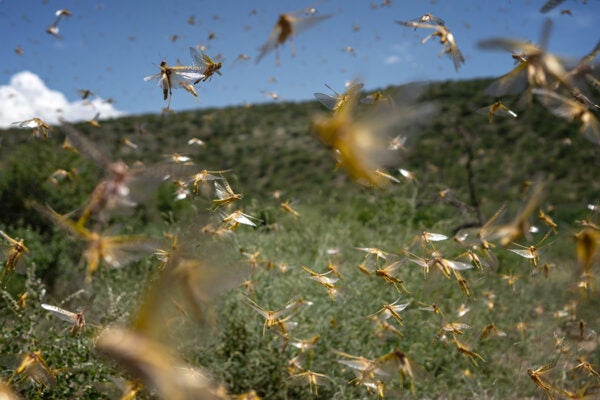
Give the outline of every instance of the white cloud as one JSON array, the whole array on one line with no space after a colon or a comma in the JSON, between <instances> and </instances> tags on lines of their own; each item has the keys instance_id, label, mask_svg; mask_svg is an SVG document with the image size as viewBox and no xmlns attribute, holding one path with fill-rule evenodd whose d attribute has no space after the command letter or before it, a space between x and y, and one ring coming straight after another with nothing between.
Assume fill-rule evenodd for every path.
<instances>
[{"instance_id":1,"label":"white cloud","mask_svg":"<svg viewBox=\"0 0 600 400\"><path fill-rule=\"evenodd\" d=\"M400 57L396 55L392 55L385 58L384 61L385 64L396 64L400 62L401 61Z\"/></svg>"},{"instance_id":2,"label":"white cloud","mask_svg":"<svg viewBox=\"0 0 600 400\"><path fill-rule=\"evenodd\" d=\"M63 93L49 89L37 74L27 71L22 71L12 76L8 85L0 85L0 128L10 127L12 123L37 117L49 124L58 124L60 118L73 122L92 119L96 114L100 112L100 120L124 115L124 112L115 109L113 105L99 98L69 102Z\"/></svg>"}]
</instances>

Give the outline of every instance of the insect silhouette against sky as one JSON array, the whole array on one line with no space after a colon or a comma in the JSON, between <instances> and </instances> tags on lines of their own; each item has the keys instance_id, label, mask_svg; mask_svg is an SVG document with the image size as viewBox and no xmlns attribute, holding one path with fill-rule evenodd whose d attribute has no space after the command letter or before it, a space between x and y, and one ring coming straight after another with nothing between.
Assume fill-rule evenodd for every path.
<instances>
[{"instance_id":1,"label":"insect silhouette against sky","mask_svg":"<svg viewBox=\"0 0 600 400\"><path fill-rule=\"evenodd\" d=\"M144 81L157 80L159 86L162 88L164 101L168 99L166 110L170 110L171 101L173 88L183 88L197 98L197 94L194 83L206 78L201 72L202 67L196 66L169 66L164 59L159 66L160 72L145 77Z\"/></svg>"},{"instance_id":2,"label":"insect silhouette against sky","mask_svg":"<svg viewBox=\"0 0 600 400\"><path fill-rule=\"evenodd\" d=\"M220 71L222 66L222 62L216 62L211 59L207 54L198 52L194 47L190 47L190 52L195 66L197 66L202 75L202 76L192 83L196 84L200 82L200 81L204 82L210 78L215 74L222 75Z\"/></svg>"},{"instance_id":3,"label":"insect silhouette against sky","mask_svg":"<svg viewBox=\"0 0 600 400\"><path fill-rule=\"evenodd\" d=\"M454 36L445 25L437 23L433 24L411 21L395 21L399 24L404 26L416 28L433 29L434 32L425 37L421 42L423 44L433 37L439 37L439 41L443 46L440 55L447 54L452 58L456 72L465 61L464 57L458 47Z\"/></svg>"},{"instance_id":4,"label":"insect silhouette against sky","mask_svg":"<svg viewBox=\"0 0 600 400\"><path fill-rule=\"evenodd\" d=\"M276 59L278 65L279 59L278 48L287 41L291 41L293 37L322 21L332 16L330 15L320 15L314 14L306 15L305 9L292 12L280 14L275 26L272 31L266 43L260 49L259 55L256 59L257 63L269 53L274 50L276 51ZM292 44L292 56L296 54Z\"/></svg>"},{"instance_id":5,"label":"insect silhouette against sky","mask_svg":"<svg viewBox=\"0 0 600 400\"><path fill-rule=\"evenodd\" d=\"M341 111L343 107L344 107L352 101L353 101L355 96L361 91L365 84L358 82L351 82L346 86L346 90L342 93L338 93L327 84L324 85L328 88L334 93L334 96L322 93L314 93L315 98L322 104L326 107L331 110L335 113Z\"/></svg>"},{"instance_id":6,"label":"insect silhouette against sky","mask_svg":"<svg viewBox=\"0 0 600 400\"><path fill-rule=\"evenodd\" d=\"M544 88L556 82L565 82L566 71L560 59L556 56L546 51L547 44L552 26L551 20L546 20L542 30L541 39L538 45L521 40L504 38L494 38L482 40L478 43L479 47L485 50L509 50L518 64L515 68L495 81L487 90L488 94L496 96L519 93L528 88Z\"/></svg>"},{"instance_id":7,"label":"insect silhouette against sky","mask_svg":"<svg viewBox=\"0 0 600 400\"><path fill-rule=\"evenodd\" d=\"M70 11L66 9L60 9L55 12L56 19L55 20L46 30L47 33L58 38L60 38L59 31L59 27L58 25L62 18L65 17L69 17L72 15L71 11Z\"/></svg>"}]
</instances>

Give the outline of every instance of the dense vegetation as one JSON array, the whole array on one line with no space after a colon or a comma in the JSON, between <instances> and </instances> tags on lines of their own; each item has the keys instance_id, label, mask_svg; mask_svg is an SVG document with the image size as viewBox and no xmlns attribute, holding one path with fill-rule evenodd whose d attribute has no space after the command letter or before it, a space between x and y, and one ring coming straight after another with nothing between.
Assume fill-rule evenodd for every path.
<instances>
[{"instance_id":1,"label":"dense vegetation","mask_svg":"<svg viewBox=\"0 0 600 400\"><path fill-rule=\"evenodd\" d=\"M121 234L146 234L159 240L159 247L198 261L198 275L192 281L195 303L177 283L161 284L166 262L152 253L122 268L109 268L103 263L87 285L82 243L41 211L46 204L61 214L77 214L106 171L86 157L63 146L65 131L57 126L49 139L34 139L22 130L3 131L0 159L0 228L13 238L23 238L29 251L3 291L0 312L0 377L26 398L117 398L123 390L119 385L136 377L96 349L97 338L106 326L161 325L159 339L189 365L202 367L231 394L254 391L263 398L309 398L316 388L293 375L301 372L288 362L300 353L297 340L320 337L301 357L302 368L327 375L316 387L321 398L377 397L377 388L365 384L339 352L374 359L389 354L402 354L411 361L413 377L400 367L377 376L387 397L442 398L523 398L543 395L527 372L557 362L540 379L556 387L555 394L594 389L599 378L580 366L582 360L599 366L597 296L592 284L582 287L575 234L582 229L581 220L593 221L596 215L587 205L598 205L600 151L579 135L577 126L551 116L542 106L516 98L502 99L520 115L515 119L496 118L492 124L474 111L495 101L483 93L490 80L433 83L421 99L436 106L435 114L410 134L397 166L388 171L401 180L384 189L366 188L349 180L311 130L311 117L326 110L317 102L281 103L127 117L102 123L99 129L81 123L77 128L114 160L121 159L131 166L139 160L146 165L168 164L165 160L175 152L193 158L192 170L229 171L223 174L242 199L234 206L259 219L258 227L241 226L231 233L210 235L223 216L211 209L212 185L202 186L199 196L190 193L181 200L175 198L176 185L166 180L129 214L111 216L110 228ZM486 265L446 276L435 266L425 276L424 269L406 258L431 257L434 248L443 257L468 263L465 245L451 240L460 228L470 228L471 236L505 204L506 209L494 225L510 224L537 185L543 185L543 196L527 218L539 231L517 241L526 247L541 242L538 265L496 244L497 264L480 255ZM25 353L39 350L58 382L51 388L13 374ZM267 310L280 310L291 298L303 303L291 317L289 337L276 325L263 332L264 318L249 306L246 296ZM96 295L86 313L88 325L80 335L69 336L69 326L40 307L43 302L74 310L81 309L92 294ZM322 274L333 262L341 274L332 297L302 266ZM410 302L399 321L372 319L383 305ZM374 273L396 259L404 262L393 275L404 283L386 281ZM428 243L418 239L424 231L446 234L449 240ZM381 249L388 253L388 261L367 255L356 247ZM559 225L556 234L538 216L540 209ZM398 174L398 167L414 172L417 181L405 180ZM290 200L299 217L286 213L279 204ZM49 179L58 168L70 172L62 181ZM141 317L155 302L163 303L152 317ZM464 324L460 333L442 329L452 322ZM204 147L186 144L193 137L203 140ZM137 397L152 398L153 390L147 387ZM425 310L435 303L442 313ZM390 138L404 132L389 132Z\"/></svg>"}]
</instances>

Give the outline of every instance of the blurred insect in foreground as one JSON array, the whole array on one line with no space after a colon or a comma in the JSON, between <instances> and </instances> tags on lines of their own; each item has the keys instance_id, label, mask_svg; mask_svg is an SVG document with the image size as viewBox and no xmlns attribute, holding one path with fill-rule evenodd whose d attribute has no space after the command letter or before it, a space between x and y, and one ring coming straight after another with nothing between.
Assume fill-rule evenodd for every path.
<instances>
[{"instance_id":1,"label":"blurred insect in foreground","mask_svg":"<svg viewBox=\"0 0 600 400\"><path fill-rule=\"evenodd\" d=\"M566 0L549 0L540 8L539 12L543 14L547 13L559 5L561 4Z\"/></svg>"},{"instance_id":2,"label":"blurred insect in foreground","mask_svg":"<svg viewBox=\"0 0 600 400\"><path fill-rule=\"evenodd\" d=\"M86 324L84 314L90 306L92 302L96 295L93 295L88 299L87 303L83 309L76 313L66 310L56 306L43 303L41 306L43 308L64 321L72 323L73 325L69 334L72 336L84 330Z\"/></svg>"},{"instance_id":3,"label":"blurred insect in foreground","mask_svg":"<svg viewBox=\"0 0 600 400\"><path fill-rule=\"evenodd\" d=\"M5 264L4 269L0 275L0 285L2 285L5 289L10 279L22 257L29 249L25 246L24 241L22 238L18 240L13 239L4 232L0 230L0 234L9 244L7 251Z\"/></svg>"},{"instance_id":4,"label":"blurred insect in foreground","mask_svg":"<svg viewBox=\"0 0 600 400\"><path fill-rule=\"evenodd\" d=\"M91 119L86 121L87 123L88 124L96 128L100 128L100 126L101 126L99 122L100 112L99 112L95 114L95 116Z\"/></svg>"},{"instance_id":5,"label":"blurred insect in foreground","mask_svg":"<svg viewBox=\"0 0 600 400\"><path fill-rule=\"evenodd\" d=\"M69 10L65 9L60 9L55 12L56 17L57 17L53 23L47 28L46 32L49 34L58 38L60 38L58 24L63 17L70 17L72 14Z\"/></svg>"},{"instance_id":6,"label":"blurred insect in foreground","mask_svg":"<svg viewBox=\"0 0 600 400\"><path fill-rule=\"evenodd\" d=\"M346 85L346 90L341 94L337 92L328 85L326 84L324 85L328 88L333 92L335 96L330 95L322 93L314 93L315 98L322 104L326 107L331 110L335 113L339 112L357 96L364 86L364 84L359 82L351 82Z\"/></svg>"},{"instance_id":7,"label":"blurred insect in foreground","mask_svg":"<svg viewBox=\"0 0 600 400\"><path fill-rule=\"evenodd\" d=\"M527 88L546 87L555 81L564 82L566 72L559 58L545 50L552 25L551 21L547 20L543 28L539 46L528 42L513 39L497 38L487 39L479 42L478 47L487 50L507 50L511 51L518 64L514 69L501 77L486 90L488 94L496 96L519 93Z\"/></svg>"},{"instance_id":8,"label":"blurred insect in foreground","mask_svg":"<svg viewBox=\"0 0 600 400\"><path fill-rule=\"evenodd\" d=\"M595 66L594 61L600 53L600 41L598 41L592 51L581 58L577 64L566 73L565 80L568 85L568 87L571 91L576 93L585 90L586 84L589 84L597 89L600 88L600 81L594 75ZM599 109L597 105L595 109Z\"/></svg>"},{"instance_id":9,"label":"blurred insect in foreground","mask_svg":"<svg viewBox=\"0 0 600 400\"><path fill-rule=\"evenodd\" d=\"M222 66L222 62L214 62L209 56L204 53L200 53L194 48L190 46L190 52L195 66L199 67L199 70L203 76L199 77L196 81L192 82L195 84L199 83L200 81L204 82L211 78L214 73L217 73L218 75L222 75L220 71Z\"/></svg>"},{"instance_id":10,"label":"blurred insect in foreground","mask_svg":"<svg viewBox=\"0 0 600 400\"><path fill-rule=\"evenodd\" d=\"M554 234L558 234L558 226L554 220L541 209L539 209L539 213L538 215L539 219L551 229Z\"/></svg>"},{"instance_id":11,"label":"blurred insect in foreground","mask_svg":"<svg viewBox=\"0 0 600 400\"><path fill-rule=\"evenodd\" d=\"M142 257L144 253L153 253L157 244L155 240L144 236L106 236L94 231L91 231L75 222L57 213L49 207L45 208L38 206L37 209L55 223L72 235L86 241L87 245L83 255L87 265L87 276L86 280L90 282L92 276L98 268L100 261L104 261L109 267L118 268L124 266Z\"/></svg>"},{"instance_id":12,"label":"blurred insect in foreground","mask_svg":"<svg viewBox=\"0 0 600 400\"><path fill-rule=\"evenodd\" d=\"M433 37L439 37L440 44L442 44L443 48L439 55L447 54L452 58L456 72L459 68L465 61L465 60L460 50L457 45L453 35L445 25L436 25L411 21L396 21L398 24L409 27L417 28L434 29L434 32L425 37L421 42L423 44Z\"/></svg>"},{"instance_id":13,"label":"blurred insect in foreground","mask_svg":"<svg viewBox=\"0 0 600 400\"><path fill-rule=\"evenodd\" d=\"M119 400L135 400L138 394L142 391L143 387L142 381L138 379L130 380L126 380L121 378L109 377L113 383L120 391L120 395ZM113 396L116 396L116 390Z\"/></svg>"},{"instance_id":14,"label":"blurred insect in foreground","mask_svg":"<svg viewBox=\"0 0 600 400\"><path fill-rule=\"evenodd\" d=\"M9 384L4 382L3 380L0 380L0 399L5 400L21 400L22 398L17 395L13 390Z\"/></svg>"},{"instance_id":15,"label":"blurred insect in foreground","mask_svg":"<svg viewBox=\"0 0 600 400\"><path fill-rule=\"evenodd\" d=\"M387 377L388 373L382 368L376 360L367 358L362 356L356 356L336 350L332 350L338 355L345 358L343 359L338 359L338 363L346 366L350 368L356 377L350 382L354 382L357 385L364 385L370 393L373 389L378 393L379 397L383 397L383 385L377 376Z\"/></svg>"},{"instance_id":16,"label":"blurred insect in foreground","mask_svg":"<svg viewBox=\"0 0 600 400\"><path fill-rule=\"evenodd\" d=\"M157 80L163 91L163 96L164 100L168 100L166 110L170 110L170 104L172 96L172 88L183 88L197 98L197 92L192 84L205 78L205 77L200 71L201 67L195 66L169 66L164 59L159 66L160 72L152 75L144 77L144 81Z\"/></svg>"},{"instance_id":17,"label":"blurred insect in foreground","mask_svg":"<svg viewBox=\"0 0 600 400\"><path fill-rule=\"evenodd\" d=\"M13 122L12 125L15 125L21 128L29 128L33 129L33 133L34 137L38 137L42 136L47 139L52 131L49 125L40 118L35 117L28 120L17 122Z\"/></svg>"},{"instance_id":18,"label":"blurred insect in foreground","mask_svg":"<svg viewBox=\"0 0 600 400\"><path fill-rule=\"evenodd\" d=\"M580 132L587 139L597 145L600 145L600 123L590 109L588 105L574 99L570 99L551 91L543 89L533 89L533 93L537 96L541 103L553 114L569 121L575 120L581 123Z\"/></svg>"},{"instance_id":19,"label":"blurred insect in foreground","mask_svg":"<svg viewBox=\"0 0 600 400\"><path fill-rule=\"evenodd\" d=\"M429 381L431 378L425 369L412 361L405 353L398 349L395 349L394 351L379 357L375 361L376 363L382 370L390 373L390 375L395 374L399 374L403 381L409 380L410 384L411 392L415 394L414 380L420 379Z\"/></svg>"},{"instance_id":20,"label":"blurred insect in foreground","mask_svg":"<svg viewBox=\"0 0 600 400\"><path fill-rule=\"evenodd\" d=\"M385 169L386 164L390 164L396 158L396 154L388 148L387 131L401 122L407 126L415 125L416 119L422 118L433 109L427 105L421 105L419 109L408 106L403 108L399 107L392 113L388 108L375 106L359 118L355 117L356 106L358 102L358 96L355 91L345 101L345 105L331 116L318 116L313 119L312 126L314 132L324 144L332 150L337 160L338 165L344 167L349 176L361 184L373 187L383 187L391 182L376 171ZM404 88L407 96L404 100L409 102L418 96L419 89L410 85Z\"/></svg>"},{"instance_id":21,"label":"blurred insect in foreground","mask_svg":"<svg viewBox=\"0 0 600 400\"><path fill-rule=\"evenodd\" d=\"M44 359L42 358L40 350L21 355L21 361L19 366L15 370L9 381L9 383L13 381L17 375L30 378L34 382L49 388L56 386L56 378Z\"/></svg>"},{"instance_id":22,"label":"blurred insect in foreground","mask_svg":"<svg viewBox=\"0 0 600 400\"><path fill-rule=\"evenodd\" d=\"M261 399L258 395L255 390L250 390L252 391L242 393L240 394L233 395L228 398L231 400L261 400Z\"/></svg>"},{"instance_id":23,"label":"blurred insect in foreground","mask_svg":"<svg viewBox=\"0 0 600 400\"><path fill-rule=\"evenodd\" d=\"M592 270L592 266L598 255L598 251L600 247L600 232L597 230L589 226L585 226L583 229L575 234L576 244L576 251L578 263L580 270L580 274L585 284L593 289L594 276Z\"/></svg>"},{"instance_id":24,"label":"blurred insect in foreground","mask_svg":"<svg viewBox=\"0 0 600 400\"><path fill-rule=\"evenodd\" d=\"M386 103L390 106L391 110L395 108L395 103L392 97L384 94L378 90L374 92L361 99L361 103L367 104ZM395 149L398 150L401 146Z\"/></svg>"},{"instance_id":25,"label":"blurred insect in foreground","mask_svg":"<svg viewBox=\"0 0 600 400\"><path fill-rule=\"evenodd\" d=\"M168 178L177 179L188 176L193 167L181 164L158 164L149 166L137 165L130 167L122 161L112 161L97 143L93 143L68 123L64 123L61 127L65 131L70 146L89 158L99 167L103 169L107 175L93 190L81 212L77 224L83 227L91 216L98 218L101 222L105 222L107 212L130 210L144 200Z\"/></svg>"},{"instance_id":26,"label":"blurred insect in foreground","mask_svg":"<svg viewBox=\"0 0 600 400\"><path fill-rule=\"evenodd\" d=\"M256 60L257 64L265 55L274 50L276 51L276 61L279 65L279 59L278 48L294 36L324 20L331 17L331 15L317 15L313 14L306 16L304 9L293 12L281 14L266 43L260 49L260 53ZM292 57L295 53L292 43Z\"/></svg>"},{"instance_id":27,"label":"blurred insect in foreground","mask_svg":"<svg viewBox=\"0 0 600 400\"><path fill-rule=\"evenodd\" d=\"M124 328L108 328L97 338L96 349L113 359L126 368L143 382L144 386L156 390L160 398L174 400L190 400L194 399L205 400L223 400L227 399L225 388L217 385L211 381L203 370L189 366L172 354L170 349L146 333Z\"/></svg>"},{"instance_id":28,"label":"blurred insect in foreground","mask_svg":"<svg viewBox=\"0 0 600 400\"><path fill-rule=\"evenodd\" d=\"M501 101L496 101L496 102L488 106L476 110L477 114L488 115L490 124L493 123L494 116L498 115L499 116L516 118L517 114L504 105Z\"/></svg>"},{"instance_id":29,"label":"blurred insect in foreground","mask_svg":"<svg viewBox=\"0 0 600 400\"><path fill-rule=\"evenodd\" d=\"M491 237L500 240L500 244L505 247L522 237L529 237L531 226L529 220L530 216L538 206L543 194L543 183L540 181L536 181L530 190L529 197L515 218L509 224L493 227L489 227ZM502 208L492 218L494 221L503 210ZM486 223L486 229L488 229L488 223Z\"/></svg>"},{"instance_id":30,"label":"blurred insect in foreground","mask_svg":"<svg viewBox=\"0 0 600 400\"><path fill-rule=\"evenodd\" d=\"M379 169L378 168L375 172L379 175L387 179L392 182L396 183L400 183L401 182L399 179L388 173Z\"/></svg>"},{"instance_id":31,"label":"blurred insect in foreground","mask_svg":"<svg viewBox=\"0 0 600 400\"><path fill-rule=\"evenodd\" d=\"M187 144L191 146L191 145L195 145L199 147L203 147L206 146L206 143L202 140L198 138L194 137L187 141Z\"/></svg>"}]
</instances>

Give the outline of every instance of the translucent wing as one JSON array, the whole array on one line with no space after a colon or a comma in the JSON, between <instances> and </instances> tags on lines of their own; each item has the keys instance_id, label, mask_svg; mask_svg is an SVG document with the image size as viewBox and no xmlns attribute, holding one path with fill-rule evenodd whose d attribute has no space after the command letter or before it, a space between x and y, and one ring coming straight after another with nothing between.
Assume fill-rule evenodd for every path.
<instances>
[{"instance_id":1,"label":"translucent wing","mask_svg":"<svg viewBox=\"0 0 600 400\"><path fill-rule=\"evenodd\" d=\"M508 94L515 94L523 91L528 87L528 82L526 73L527 63L526 61L522 61L515 68L492 83L486 90L486 94L496 96L502 96Z\"/></svg>"},{"instance_id":2,"label":"translucent wing","mask_svg":"<svg viewBox=\"0 0 600 400\"><path fill-rule=\"evenodd\" d=\"M534 54L538 54L544 52L541 48L529 42L526 42L521 40L505 38L492 38L479 41L477 46L485 50L505 50L514 54L522 54L526 57Z\"/></svg>"},{"instance_id":3,"label":"translucent wing","mask_svg":"<svg viewBox=\"0 0 600 400\"><path fill-rule=\"evenodd\" d=\"M437 25L445 25L445 21L443 19L436 17L429 13L427 13L422 16L418 18L413 19L407 22L418 23L427 23L432 22Z\"/></svg>"},{"instance_id":4,"label":"translucent wing","mask_svg":"<svg viewBox=\"0 0 600 400\"><path fill-rule=\"evenodd\" d=\"M256 227L256 224L251 220L249 215L239 212L234 212L232 216L231 217L234 221L238 223Z\"/></svg>"},{"instance_id":5,"label":"translucent wing","mask_svg":"<svg viewBox=\"0 0 600 400\"><path fill-rule=\"evenodd\" d=\"M437 233L427 232L423 232L423 238L429 241L443 241L447 239L449 238L445 235Z\"/></svg>"},{"instance_id":6,"label":"translucent wing","mask_svg":"<svg viewBox=\"0 0 600 400\"><path fill-rule=\"evenodd\" d=\"M110 158L108 156L108 151L86 137L73 126L65 121L62 121L61 129L65 131L68 142L84 155L88 157L98 166L107 169L111 162Z\"/></svg>"},{"instance_id":7,"label":"translucent wing","mask_svg":"<svg viewBox=\"0 0 600 400\"><path fill-rule=\"evenodd\" d=\"M301 33L308 29L313 27L317 24L331 17L331 14L317 15L313 14L308 16L303 17L297 16L302 13L298 10L297 12L290 14L292 20L293 30L293 34L296 35Z\"/></svg>"},{"instance_id":8,"label":"translucent wing","mask_svg":"<svg viewBox=\"0 0 600 400\"><path fill-rule=\"evenodd\" d=\"M17 127L26 128L36 128L40 126L39 120L35 118L32 119L18 122L14 122L13 124L19 126Z\"/></svg>"},{"instance_id":9,"label":"translucent wing","mask_svg":"<svg viewBox=\"0 0 600 400\"><path fill-rule=\"evenodd\" d=\"M104 238L103 260L112 267L117 268L124 266L140 259L146 254L152 253L158 246L158 241L152 238L140 236L109 236Z\"/></svg>"},{"instance_id":10,"label":"translucent wing","mask_svg":"<svg viewBox=\"0 0 600 400\"><path fill-rule=\"evenodd\" d=\"M260 49L260 53L256 60L257 63L267 54L292 37L312 27L322 21L331 17L331 15L317 15L303 16L303 10L285 14L281 14L267 41Z\"/></svg>"},{"instance_id":11,"label":"translucent wing","mask_svg":"<svg viewBox=\"0 0 600 400\"><path fill-rule=\"evenodd\" d=\"M207 67L208 65L206 61L204 53L199 52L196 48L192 47L189 48L189 49L191 57L192 57L194 64L195 65L203 69Z\"/></svg>"},{"instance_id":12,"label":"translucent wing","mask_svg":"<svg viewBox=\"0 0 600 400\"><path fill-rule=\"evenodd\" d=\"M510 251L520 256L528 259L532 259L536 258L535 254L531 251L528 249L507 249Z\"/></svg>"},{"instance_id":13,"label":"translucent wing","mask_svg":"<svg viewBox=\"0 0 600 400\"><path fill-rule=\"evenodd\" d=\"M77 318L77 314L63 309L59 307L47 304L41 304L41 307L50 312L57 317L67 322L73 323L76 322Z\"/></svg>"},{"instance_id":14,"label":"translucent wing","mask_svg":"<svg viewBox=\"0 0 600 400\"><path fill-rule=\"evenodd\" d=\"M315 98L322 104L329 109L332 110L334 109L336 105L338 100L337 97L336 97L322 93L314 93Z\"/></svg>"},{"instance_id":15,"label":"translucent wing","mask_svg":"<svg viewBox=\"0 0 600 400\"><path fill-rule=\"evenodd\" d=\"M218 182L215 181L214 184L215 192L218 198L222 200L228 198L234 194L231 188L225 180L222 185Z\"/></svg>"},{"instance_id":16,"label":"translucent wing","mask_svg":"<svg viewBox=\"0 0 600 400\"><path fill-rule=\"evenodd\" d=\"M451 268L458 271L471 269L474 267L473 264L470 264L462 262L449 260L445 260L447 265Z\"/></svg>"},{"instance_id":17,"label":"translucent wing","mask_svg":"<svg viewBox=\"0 0 600 400\"><path fill-rule=\"evenodd\" d=\"M533 89L532 92L537 95L539 100L545 106L555 115L569 120L574 118L586 110L586 107L582 104L551 91L543 89Z\"/></svg>"},{"instance_id":18,"label":"translucent wing","mask_svg":"<svg viewBox=\"0 0 600 400\"><path fill-rule=\"evenodd\" d=\"M517 114L511 110L503 106L502 106L495 111L494 114L499 116L515 118L517 117Z\"/></svg>"},{"instance_id":19,"label":"translucent wing","mask_svg":"<svg viewBox=\"0 0 600 400\"><path fill-rule=\"evenodd\" d=\"M416 28L433 29L437 29L438 25L435 25L422 22L414 21L415 20L407 21L398 21L397 19L396 23L408 27Z\"/></svg>"},{"instance_id":20,"label":"translucent wing","mask_svg":"<svg viewBox=\"0 0 600 400\"><path fill-rule=\"evenodd\" d=\"M600 145L600 123L591 113L587 113L589 120L585 122L582 128L582 132L587 139L595 144Z\"/></svg>"},{"instance_id":21,"label":"translucent wing","mask_svg":"<svg viewBox=\"0 0 600 400\"><path fill-rule=\"evenodd\" d=\"M148 81L157 79L158 80L160 81L163 76L163 74L161 73L157 73L155 74L154 74L144 77L144 81ZM159 83L160 85L160 82Z\"/></svg>"}]
</instances>

